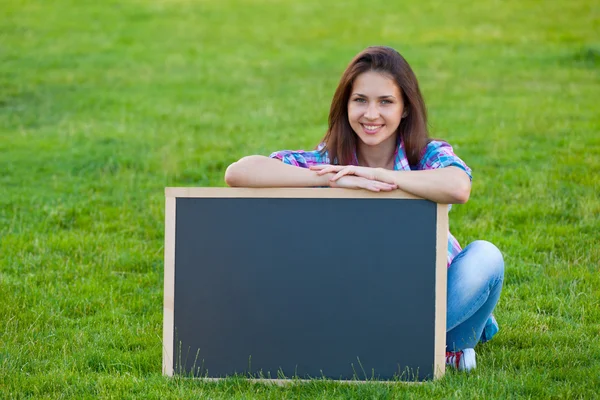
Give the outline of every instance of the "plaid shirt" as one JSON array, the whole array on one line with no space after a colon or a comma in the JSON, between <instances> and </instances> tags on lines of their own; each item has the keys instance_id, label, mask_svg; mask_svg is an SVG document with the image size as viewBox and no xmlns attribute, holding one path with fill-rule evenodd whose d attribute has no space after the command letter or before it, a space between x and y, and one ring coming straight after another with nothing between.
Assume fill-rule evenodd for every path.
<instances>
[{"instance_id":1,"label":"plaid shirt","mask_svg":"<svg viewBox=\"0 0 600 400\"><path fill-rule=\"evenodd\" d=\"M450 166L454 166L459 168L466 172L470 179L472 179L471 170L459 157L455 155L451 146L447 142L433 140L426 147L423 152L417 165L410 167L404 148L403 141L400 139L394 155L394 170L402 171L438 169ZM331 164L327 151L322 153L323 143L316 150L310 151L293 151L285 150L272 153L269 157L279 159L287 164L305 168L315 165L326 164ZM449 266L456 255L460 253L462 249L459 243L453 235L449 232L448 239L448 248L447 265ZM352 165L358 165L357 157L355 151L353 159Z\"/></svg>"}]
</instances>

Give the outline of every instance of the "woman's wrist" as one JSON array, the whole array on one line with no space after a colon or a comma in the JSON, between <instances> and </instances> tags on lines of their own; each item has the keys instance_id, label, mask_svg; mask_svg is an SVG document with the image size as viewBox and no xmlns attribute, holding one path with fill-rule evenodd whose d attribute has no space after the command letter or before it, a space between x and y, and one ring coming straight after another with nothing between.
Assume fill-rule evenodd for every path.
<instances>
[{"instance_id":1,"label":"woman's wrist","mask_svg":"<svg viewBox=\"0 0 600 400\"><path fill-rule=\"evenodd\" d=\"M318 182L318 186L321 186L334 187L330 179L336 174L332 173L328 173L323 175L318 175L316 171L314 171L315 175L319 178L316 178L320 181Z\"/></svg>"},{"instance_id":2,"label":"woman's wrist","mask_svg":"<svg viewBox=\"0 0 600 400\"><path fill-rule=\"evenodd\" d=\"M375 173L376 179L377 181L398 185L397 179L397 175L394 174L394 171L389 170L384 168L377 168Z\"/></svg>"}]
</instances>

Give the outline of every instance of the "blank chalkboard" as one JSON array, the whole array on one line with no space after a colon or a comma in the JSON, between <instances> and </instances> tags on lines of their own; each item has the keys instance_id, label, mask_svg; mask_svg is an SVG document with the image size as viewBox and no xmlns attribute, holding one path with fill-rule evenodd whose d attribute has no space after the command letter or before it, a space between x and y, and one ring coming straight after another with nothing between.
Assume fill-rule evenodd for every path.
<instances>
[{"instance_id":1,"label":"blank chalkboard","mask_svg":"<svg viewBox=\"0 0 600 400\"><path fill-rule=\"evenodd\" d=\"M163 370L166 375L179 374L215 378L241 374L254 378L327 378L339 380L425 380L440 376L444 373L445 332L447 207L397 191L384 193L339 189L283 189L167 188L165 259L165 308Z\"/></svg>"}]
</instances>

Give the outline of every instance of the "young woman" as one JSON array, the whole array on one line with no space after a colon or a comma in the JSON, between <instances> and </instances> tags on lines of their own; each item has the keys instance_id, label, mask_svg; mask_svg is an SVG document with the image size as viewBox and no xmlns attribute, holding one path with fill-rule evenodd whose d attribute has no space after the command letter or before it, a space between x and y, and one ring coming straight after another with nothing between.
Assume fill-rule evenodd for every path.
<instances>
[{"instance_id":1,"label":"young woman","mask_svg":"<svg viewBox=\"0 0 600 400\"><path fill-rule=\"evenodd\" d=\"M388 191L399 189L439 203L464 203L469 199L471 184L471 170L454 152L449 143L430 139L428 135L426 109L415 75L405 59L395 50L387 47L369 47L357 55L347 67L335 92L329 115L329 128L320 145L313 151L278 151L267 157L257 155L245 157L226 168L225 181L230 186L257 187L304 187L325 186L376 191ZM475 241L462 249L453 235L449 234L448 251L448 267L446 363L460 370L472 370L476 365L474 348L477 343L489 340L499 329L492 313L500 296L504 273L503 254L492 244L485 241Z\"/></svg>"}]
</instances>

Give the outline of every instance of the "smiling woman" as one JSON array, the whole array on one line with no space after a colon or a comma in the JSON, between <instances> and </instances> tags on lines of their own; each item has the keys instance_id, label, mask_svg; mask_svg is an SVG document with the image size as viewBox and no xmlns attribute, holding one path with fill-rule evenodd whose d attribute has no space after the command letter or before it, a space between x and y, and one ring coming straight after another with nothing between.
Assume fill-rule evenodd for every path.
<instances>
[{"instance_id":1,"label":"smiling woman","mask_svg":"<svg viewBox=\"0 0 600 400\"><path fill-rule=\"evenodd\" d=\"M267 157L257 155L245 157L229 166L225 175L226 183L231 186L256 187L302 187L325 186L376 191L390 191L399 189L438 203L465 203L469 198L471 186L471 170L454 152L447 142L430 139L427 130L427 112L416 77L406 60L396 51L388 47L369 47L355 57L344 72L334 95L330 109L328 131L315 151L278 151ZM447 364L462 370L469 370L475 368L475 344L489 340L499 329L492 314L500 295L504 274L504 261L501 253L492 243L477 240L463 249L449 232L448 250L447 333L446 341Z\"/></svg>"}]
</instances>

